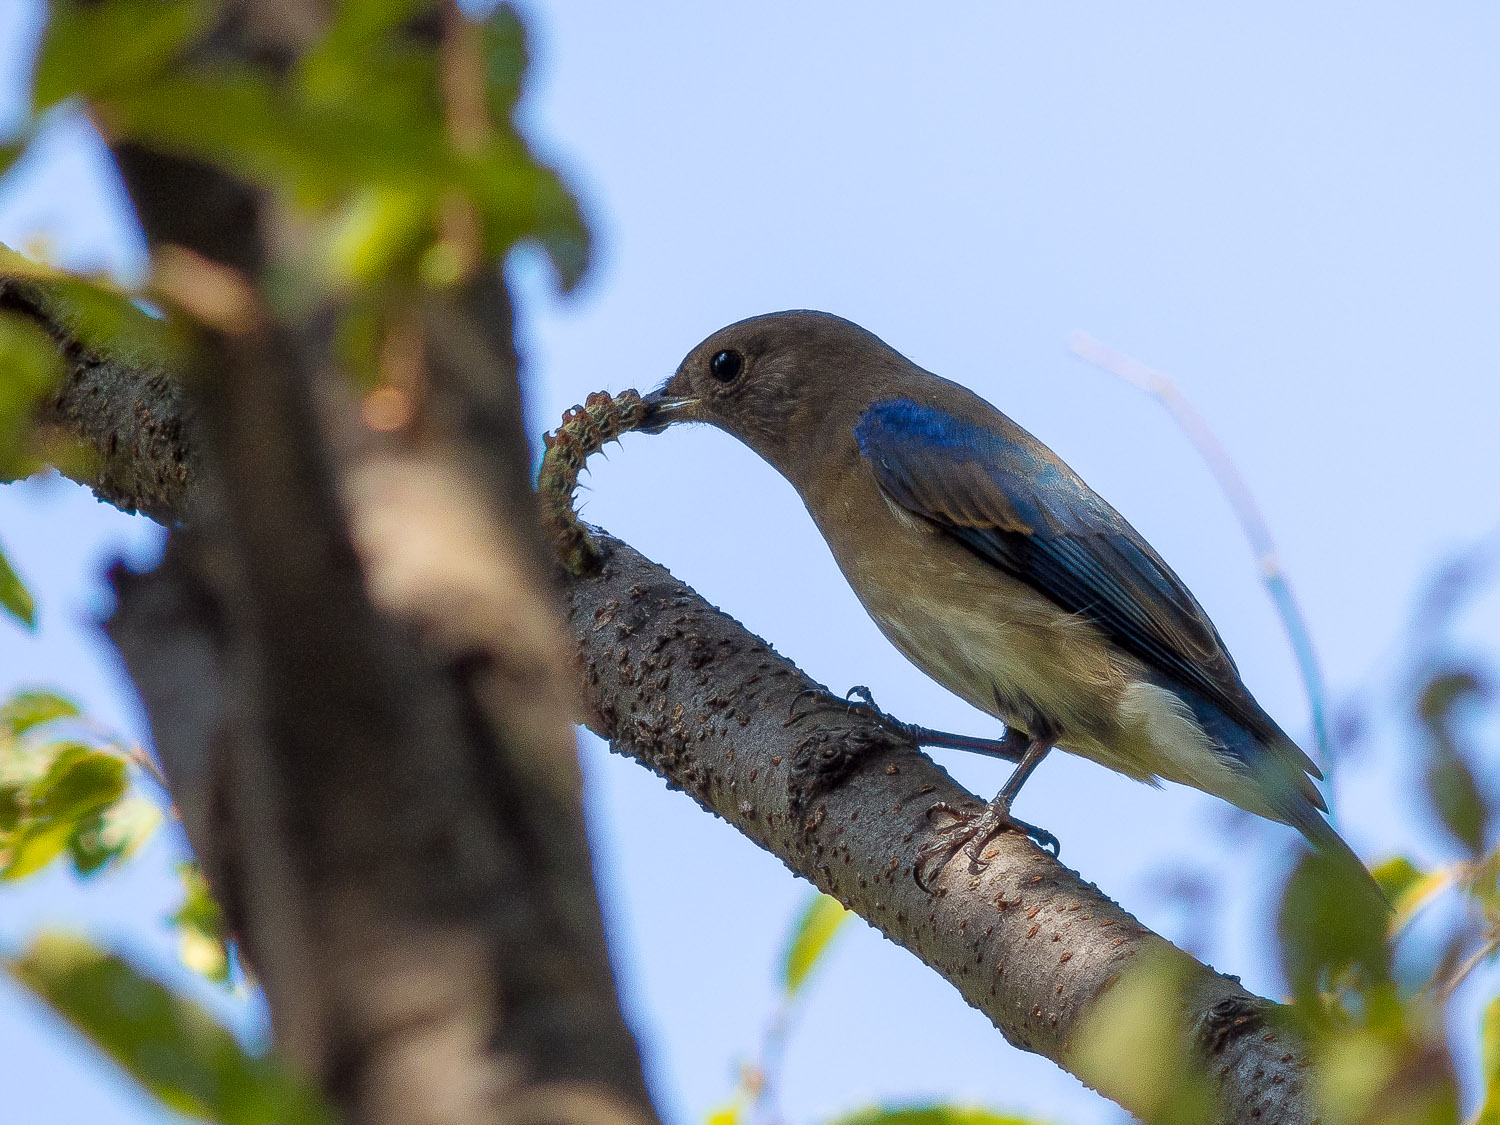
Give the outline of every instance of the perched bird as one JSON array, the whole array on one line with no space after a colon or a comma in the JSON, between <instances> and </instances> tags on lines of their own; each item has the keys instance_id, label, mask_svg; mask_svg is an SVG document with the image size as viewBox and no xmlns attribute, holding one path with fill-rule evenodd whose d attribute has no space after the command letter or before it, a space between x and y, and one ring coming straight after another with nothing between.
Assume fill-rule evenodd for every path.
<instances>
[{"instance_id":1,"label":"perched bird","mask_svg":"<svg viewBox=\"0 0 1500 1125\"><path fill-rule=\"evenodd\" d=\"M1182 582L1137 531L1047 447L977 394L918 367L871 333L844 319L818 312L789 310L728 325L695 347L664 386L648 397L651 430L686 421L710 423L739 438L794 485L862 604L889 640L927 675L1007 726L1005 740L972 739L919 729L920 742L986 751L1020 763L998 797L981 812L943 807L951 822L924 851L917 878L966 849L976 871L984 845L1000 831L1020 828L1047 842L1050 835L1012 818L1009 807L1023 783L1054 745L1142 781L1167 779L1206 791L1252 813L1293 826L1324 852L1365 869L1320 814L1327 808L1313 781L1319 769L1251 696L1212 622Z\"/></svg>"}]
</instances>

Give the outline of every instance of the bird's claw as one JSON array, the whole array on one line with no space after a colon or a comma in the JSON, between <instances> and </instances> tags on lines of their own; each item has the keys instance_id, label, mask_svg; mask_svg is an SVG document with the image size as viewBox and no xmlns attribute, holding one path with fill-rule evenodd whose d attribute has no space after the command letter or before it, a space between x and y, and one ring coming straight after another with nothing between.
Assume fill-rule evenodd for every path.
<instances>
[{"instance_id":1,"label":"bird's claw","mask_svg":"<svg viewBox=\"0 0 1500 1125\"><path fill-rule=\"evenodd\" d=\"M841 699L822 688L810 688L802 690L793 698L785 725L789 726L823 710L843 706L849 711L859 710L867 712L878 721L908 735L918 729L892 717L877 705L868 686L855 684ZM810 698L816 701L811 705L804 705L803 701Z\"/></svg>"},{"instance_id":2,"label":"bird's claw","mask_svg":"<svg viewBox=\"0 0 1500 1125\"><path fill-rule=\"evenodd\" d=\"M830 710L839 706L846 706L851 710L857 705L848 703L848 697L840 699L824 688L806 688L796 694L791 702L788 715L784 725L789 726L821 711ZM805 705L804 700L814 701L809 705Z\"/></svg>"},{"instance_id":3,"label":"bird's claw","mask_svg":"<svg viewBox=\"0 0 1500 1125\"><path fill-rule=\"evenodd\" d=\"M809 716L817 711L820 707L802 708L801 705L803 700L810 697L816 699L820 697L826 697L827 693L817 688L808 688L798 692L789 705L788 716L783 725L789 726Z\"/></svg>"},{"instance_id":4,"label":"bird's claw","mask_svg":"<svg viewBox=\"0 0 1500 1125\"><path fill-rule=\"evenodd\" d=\"M875 703L871 690L866 685L855 685L849 689L844 698L851 711L856 710L868 713L875 721L922 745L921 735L927 732L924 728L899 720L884 710Z\"/></svg>"},{"instance_id":5,"label":"bird's claw","mask_svg":"<svg viewBox=\"0 0 1500 1125\"><path fill-rule=\"evenodd\" d=\"M961 850L968 855L970 874L979 874L989 862L983 850L1000 833L1010 831L1025 834L1042 849L1050 851L1054 858L1060 855L1060 843L1051 832L1013 817L1004 802L998 799L980 809L958 808L945 802L937 802L928 809L926 815L930 821L940 812L953 820L949 826L937 830L936 837L919 849L917 862L913 870L914 879L922 890L932 893L932 880Z\"/></svg>"}]
</instances>

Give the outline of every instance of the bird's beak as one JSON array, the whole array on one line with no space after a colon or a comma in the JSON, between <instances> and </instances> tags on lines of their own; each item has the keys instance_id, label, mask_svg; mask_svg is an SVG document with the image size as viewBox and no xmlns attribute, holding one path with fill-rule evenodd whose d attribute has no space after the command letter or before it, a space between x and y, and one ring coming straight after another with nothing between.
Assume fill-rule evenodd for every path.
<instances>
[{"instance_id":1,"label":"bird's beak","mask_svg":"<svg viewBox=\"0 0 1500 1125\"><path fill-rule=\"evenodd\" d=\"M698 405L698 399L672 394L665 385L643 398L648 410L645 424L637 428L639 432L658 434L663 432L672 422L694 420L694 410Z\"/></svg>"}]
</instances>

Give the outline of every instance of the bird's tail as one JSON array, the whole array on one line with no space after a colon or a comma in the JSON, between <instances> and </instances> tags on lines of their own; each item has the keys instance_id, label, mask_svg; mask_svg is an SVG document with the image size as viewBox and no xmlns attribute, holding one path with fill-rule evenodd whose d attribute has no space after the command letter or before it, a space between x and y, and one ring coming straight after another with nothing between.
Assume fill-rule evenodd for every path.
<instances>
[{"instance_id":1,"label":"bird's tail","mask_svg":"<svg viewBox=\"0 0 1500 1125\"><path fill-rule=\"evenodd\" d=\"M1280 819L1299 830L1316 851L1328 859L1339 874L1339 881L1353 892L1378 903L1383 911L1389 912L1391 908L1389 901L1363 862L1328 822L1319 810L1304 798L1297 795L1279 804Z\"/></svg>"}]
</instances>

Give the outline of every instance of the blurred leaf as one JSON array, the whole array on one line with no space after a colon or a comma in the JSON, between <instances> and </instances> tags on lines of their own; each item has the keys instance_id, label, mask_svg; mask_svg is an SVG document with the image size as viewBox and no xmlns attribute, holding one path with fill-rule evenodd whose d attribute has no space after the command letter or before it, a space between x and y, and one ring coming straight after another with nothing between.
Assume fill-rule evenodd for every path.
<instances>
[{"instance_id":1,"label":"blurred leaf","mask_svg":"<svg viewBox=\"0 0 1500 1125\"><path fill-rule=\"evenodd\" d=\"M0 724L8 727L12 735L18 737L36 727L58 719L76 717L80 712L76 705L64 697L45 690L30 690L16 693L0 707Z\"/></svg>"},{"instance_id":2,"label":"blurred leaf","mask_svg":"<svg viewBox=\"0 0 1500 1125\"><path fill-rule=\"evenodd\" d=\"M227 983L230 976L230 962L222 912L198 866L192 862L178 865L178 872L184 887L184 901L170 919L179 929L179 953L184 965L217 983Z\"/></svg>"},{"instance_id":3,"label":"blurred leaf","mask_svg":"<svg viewBox=\"0 0 1500 1125\"><path fill-rule=\"evenodd\" d=\"M1189 1057L1189 1037L1182 1000L1185 983L1193 963L1183 955L1145 957L1129 967L1110 985L1086 1017L1072 1044L1069 1068L1087 1084L1106 1091L1132 1113L1148 1122L1184 1124L1210 1120L1211 1091L1208 1078Z\"/></svg>"},{"instance_id":4,"label":"blurred leaf","mask_svg":"<svg viewBox=\"0 0 1500 1125\"><path fill-rule=\"evenodd\" d=\"M781 977L784 990L789 997L797 994L841 928L853 915L829 895L819 893L808 903L794 926L783 958Z\"/></svg>"},{"instance_id":5,"label":"blurred leaf","mask_svg":"<svg viewBox=\"0 0 1500 1125\"><path fill-rule=\"evenodd\" d=\"M56 313L63 319L72 335L81 343L96 352L141 368L162 368L172 365L184 343L180 328L142 309L134 298L87 281L74 279L50 287Z\"/></svg>"},{"instance_id":6,"label":"blurred leaf","mask_svg":"<svg viewBox=\"0 0 1500 1125\"><path fill-rule=\"evenodd\" d=\"M1371 873L1384 895L1394 905L1403 896L1424 879L1425 873L1407 856L1397 855L1372 868Z\"/></svg>"},{"instance_id":7,"label":"blurred leaf","mask_svg":"<svg viewBox=\"0 0 1500 1125\"><path fill-rule=\"evenodd\" d=\"M125 761L117 755L83 746L70 744L54 763L53 767L34 792L39 801L37 812L46 817L75 821L98 812L124 795L126 787Z\"/></svg>"},{"instance_id":8,"label":"blurred leaf","mask_svg":"<svg viewBox=\"0 0 1500 1125\"><path fill-rule=\"evenodd\" d=\"M34 629L36 624L34 599L10 563L3 550L0 548L0 606L27 628Z\"/></svg>"},{"instance_id":9,"label":"blurred leaf","mask_svg":"<svg viewBox=\"0 0 1500 1125\"><path fill-rule=\"evenodd\" d=\"M1454 879L1453 868L1440 868L1425 873L1407 856L1395 856L1385 861L1372 870L1372 875L1392 907L1390 931L1395 932L1405 927L1416 913Z\"/></svg>"},{"instance_id":10,"label":"blurred leaf","mask_svg":"<svg viewBox=\"0 0 1500 1125\"><path fill-rule=\"evenodd\" d=\"M359 191L342 210L330 233L327 256L331 276L336 283L370 284L392 273L396 263L404 258L414 257L424 235L431 232L435 200L419 192L369 188Z\"/></svg>"},{"instance_id":11,"label":"blurred leaf","mask_svg":"<svg viewBox=\"0 0 1500 1125\"><path fill-rule=\"evenodd\" d=\"M520 96L523 78L529 64L524 25L513 4L505 3L497 6L483 23L483 40L487 102L492 116L498 121L508 121Z\"/></svg>"},{"instance_id":12,"label":"blurred leaf","mask_svg":"<svg viewBox=\"0 0 1500 1125\"><path fill-rule=\"evenodd\" d=\"M1485 698L1487 691L1486 684L1479 674L1469 668L1435 674L1422 689L1418 702L1418 714L1429 735L1431 756L1426 772L1427 789L1434 808L1443 824L1474 857L1483 851L1490 813L1454 731L1454 711L1466 701Z\"/></svg>"},{"instance_id":13,"label":"blurred leaf","mask_svg":"<svg viewBox=\"0 0 1500 1125\"><path fill-rule=\"evenodd\" d=\"M432 51L422 47L414 37L392 34L421 10L425 0L364 0L360 3L343 3L327 33L299 64L300 89L311 104L333 104L351 97L386 99L398 109L415 101L431 103L429 109L436 114L436 60Z\"/></svg>"},{"instance_id":14,"label":"blurred leaf","mask_svg":"<svg viewBox=\"0 0 1500 1125\"><path fill-rule=\"evenodd\" d=\"M88 821L123 796L126 786L125 763L120 757L76 743L58 743L47 771L22 794L20 821L10 839L0 879L14 881L36 873L67 849L74 834L88 826Z\"/></svg>"},{"instance_id":15,"label":"blurred leaf","mask_svg":"<svg viewBox=\"0 0 1500 1125\"><path fill-rule=\"evenodd\" d=\"M1347 878L1338 861L1319 852L1307 852L1298 864L1283 891L1278 924L1284 967L1296 997L1306 1001L1348 969L1362 970L1368 982L1384 981L1389 975L1389 956L1386 939L1389 916L1386 907Z\"/></svg>"},{"instance_id":16,"label":"blurred leaf","mask_svg":"<svg viewBox=\"0 0 1500 1125\"><path fill-rule=\"evenodd\" d=\"M0 177L4 176L26 151L29 141L29 137L23 137L14 141L0 143Z\"/></svg>"},{"instance_id":17,"label":"blurred leaf","mask_svg":"<svg viewBox=\"0 0 1500 1125\"><path fill-rule=\"evenodd\" d=\"M1474 1120L1474 1125L1500 1125L1500 997L1496 997L1489 1002L1484 1011L1481 1023L1481 1078L1484 1084L1484 1094L1482 1103Z\"/></svg>"},{"instance_id":18,"label":"blurred leaf","mask_svg":"<svg viewBox=\"0 0 1500 1125\"><path fill-rule=\"evenodd\" d=\"M1462 669L1434 675L1423 688L1418 704L1420 718L1426 725L1437 730L1445 727L1455 707L1466 699L1484 694L1484 685L1480 677L1471 670Z\"/></svg>"},{"instance_id":19,"label":"blurred leaf","mask_svg":"<svg viewBox=\"0 0 1500 1125\"><path fill-rule=\"evenodd\" d=\"M729 1102L709 1112L706 1118L706 1125L739 1125L743 1115L743 1101L741 1097L737 1096Z\"/></svg>"},{"instance_id":20,"label":"blurred leaf","mask_svg":"<svg viewBox=\"0 0 1500 1125\"><path fill-rule=\"evenodd\" d=\"M1033 1125L1032 1119L999 1113L981 1108L941 1103L916 1105L872 1107L836 1118L828 1125Z\"/></svg>"},{"instance_id":21,"label":"blurred leaf","mask_svg":"<svg viewBox=\"0 0 1500 1125\"><path fill-rule=\"evenodd\" d=\"M7 844L4 837L17 827L24 813L24 787L12 784L0 785L0 850Z\"/></svg>"},{"instance_id":22,"label":"blurred leaf","mask_svg":"<svg viewBox=\"0 0 1500 1125\"><path fill-rule=\"evenodd\" d=\"M1473 867L1464 881L1465 888L1480 910L1493 920L1500 921L1500 847L1494 847Z\"/></svg>"},{"instance_id":23,"label":"blurred leaf","mask_svg":"<svg viewBox=\"0 0 1500 1125\"><path fill-rule=\"evenodd\" d=\"M1458 1119L1458 1097L1450 1060L1440 1040L1430 1042L1409 1034L1401 1024L1401 1008L1392 1005L1394 1021L1379 1027L1358 1027L1341 1030L1319 1042L1313 1076L1318 1119L1326 1125L1454 1125Z\"/></svg>"},{"instance_id":24,"label":"blurred leaf","mask_svg":"<svg viewBox=\"0 0 1500 1125\"><path fill-rule=\"evenodd\" d=\"M310 1087L291 1078L272 1058L251 1055L201 1007L174 994L121 959L102 952L81 938L52 934L40 936L21 957L6 964L14 976L166 1106L178 1112L231 1125L331 1125L332 1118Z\"/></svg>"},{"instance_id":25,"label":"blurred leaf","mask_svg":"<svg viewBox=\"0 0 1500 1125\"><path fill-rule=\"evenodd\" d=\"M138 797L121 799L106 809L81 820L69 840L68 847L76 871L83 876L94 874L109 865L129 858L152 836L162 821L161 810L153 801Z\"/></svg>"},{"instance_id":26,"label":"blurred leaf","mask_svg":"<svg viewBox=\"0 0 1500 1125\"><path fill-rule=\"evenodd\" d=\"M43 869L66 850L74 826L66 823L44 822L27 826L25 830L16 833L9 846L6 864L0 872L0 880L15 881L27 877Z\"/></svg>"},{"instance_id":27,"label":"blurred leaf","mask_svg":"<svg viewBox=\"0 0 1500 1125\"><path fill-rule=\"evenodd\" d=\"M6 480L29 474L36 466L27 462L24 453L33 428L35 403L61 380L64 369L56 344L34 320L19 313L0 310L0 479Z\"/></svg>"},{"instance_id":28,"label":"blurred leaf","mask_svg":"<svg viewBox=\"0 0 1500 1125\"><path fill-rule=\"evenodd\" d=\"M38 57L33 84L33 98L37 113L70 96L96 97L146 82L158 75L185 44L208 26L217 5L197 0L104 0L98 3L83 3L78 0L51 0L50 16Z\"/></svg>"},{"instance_id":29,"label":"blurred leaf","mask_svg":"<svg viewBox=\"0 0 1500 1125\"><path fill-rule=\"evenodd\" d=\"M1471 855L1478 855L1483 849L1488 814L1474 776L1465 762L1455 754L1441 754L1429 765L1426 778L1429 794L1443 824L1467 848Z\"/></svg>"}]
</instances>

